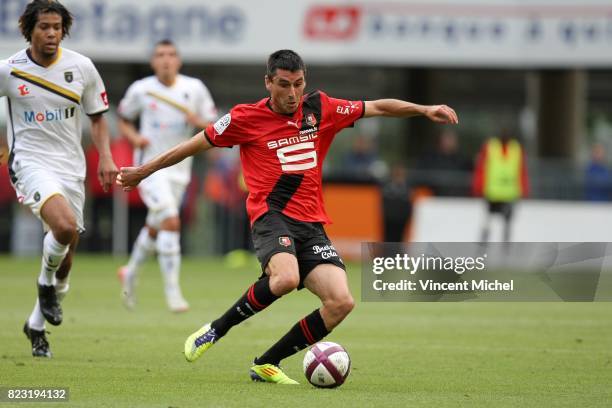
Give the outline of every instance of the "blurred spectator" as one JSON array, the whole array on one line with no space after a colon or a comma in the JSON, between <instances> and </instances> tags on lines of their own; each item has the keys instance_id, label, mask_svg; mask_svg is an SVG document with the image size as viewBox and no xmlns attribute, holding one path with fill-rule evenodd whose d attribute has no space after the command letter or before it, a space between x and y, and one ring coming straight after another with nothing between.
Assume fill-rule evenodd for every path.
<instances>
[{"instance_id":1,"label":"blurred spectator","mask_svg":"<svg viewBox=\"0 0 612 408\"><path fill-rule=\"evenodd\" d=\"M610 201L612 186L612 174L606 162L606 152L604 146L600 144L593 144L591 151L591 159L586 169L585 180L585 198L590 201Z\"/></svg>"},{"instance_id":2,"label":"blurred spectator","mask_svg":"<svg viewBox=\"0 0 612 408\"><path fill-rule=\"evenodd\" d=\"M511 223L514 203L529 194L529 184L524 151L519 142L511 137L507 130L502 130L500 138L491 138L483 146L479 154L473 180L473 195L485 198L488 204L488 213L482 231L481 242L488 242L490 225L492 216L496 214L502 216L504 220L504 227L503 240L508 243L511 238Z\"/></svg>"},{"instance_id":3,"label":"blurred spectator","mask_svg":"<svg viewBox=\"0 0 612 408\"><path fill-rule=\"evenodd\" d=\"M384 242L402 242L407 222L411 214L411 208L409 188L407 183L406 170L403 165L397 164L391 167L389 180L382 186L383 210L384 236Z\"/></svg>"},{"instance_id":4,"label":"blurred spectator","mask_svg":"<svg viewBox=\"0 0 612 408\"><path fill-rule=\"evenodd\" d=\"M370 137L361 134L356 136L352 140L351 149L345 155L342 161L342 167L340 171L343 175L348 176L359 181L373 181L382 179L386 175L387 169L384 163L379 157Z\"/></svg>"},{"instance_id":5,"label":"blurred spectator","mask_svg":"<svg viewBox=\"0 0 612 408\"><path fill-rule=\"evenodd\" d=\"M437 139L435 150L429 152L424 154L417 167L419 173L417 183L421 186L427 187L431 189L433 194L439 196L465 196L469 195L469 175L472 170L472 163L468 158L459 151L458 138L457 133L453 130L447 129L441 132Z\"/></svg>"}]
</instances>

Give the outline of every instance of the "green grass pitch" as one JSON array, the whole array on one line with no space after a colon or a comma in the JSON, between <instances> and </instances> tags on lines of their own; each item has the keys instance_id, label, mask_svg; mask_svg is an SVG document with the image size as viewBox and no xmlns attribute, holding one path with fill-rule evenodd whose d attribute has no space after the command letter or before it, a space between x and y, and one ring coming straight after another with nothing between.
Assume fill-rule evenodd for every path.
<instances>
[{"instance_id":1,"label":"green grass pitch","mask_svg":"<svg viewBox=\"0 0 612 408\"><path fill-rule=\"evenodd\" d=\"M301 367L304 351L284 361L286 372L303 384L291 388L250 382L247 372L253 358L284 334L296 321L319 306L316 297L305 291L291 294L233 330L195 363L187 363L182 355L183 343L189 333L226 310L258 275L256 268L228 269L220 261L205 259L185 259L183 266L183 288L192 308L187 314L174 315L166 311L158 267L152 260L141 271L138 308L130 313L121 306L115 271L122 260L77 254L70 292L64 304L65 319L61 327L48 327L54 359L33 359L21 328L33 305L39 259L0 258L0 385L28 387L69 387L70 403L29 404L20 403L15 406L136 407L296 407L435 407L612 407L612 303L360 303L359 266L349 267L349 274L357 305L353 313L328 339L344 345L352 356L353 370L346 383L336 390L315 389L305 381ZM0 402L0 408L12 405Z\"/></svg>"}]
</instances>

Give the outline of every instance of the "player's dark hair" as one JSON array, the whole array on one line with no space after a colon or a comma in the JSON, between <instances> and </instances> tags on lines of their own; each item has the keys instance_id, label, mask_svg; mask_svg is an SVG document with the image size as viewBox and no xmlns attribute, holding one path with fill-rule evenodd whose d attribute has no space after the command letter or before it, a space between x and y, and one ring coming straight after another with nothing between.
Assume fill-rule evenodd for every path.
<instances>
[{"instance_id":1,"label":"player's dark hair","mask_svg":"<svg viewBox=\"0 0 612 408\"><path fill-rule=\"evenodd\" d=\"M266 73L269 78L273 77L278 69L286 70L291 72L295 72L301 70L306 72L306 67L301 57L295 52L291 50L285 49L283 50L279 50L271 54L268 59L267 66L267 71Z\"/></svg>"},{"instance_id":2,"label":"player's dark hair","mask_svg":"<svg viewBox=\"0 0 612 408\"><path fill-rule=\"evenodd\" d=\"M61 16L62 20L62 39L69 34L73 21L73 16L59 1L53 0L32 0L26 7L19 19L19 26L22 34L27 41L31 42L32 33L38 20L39 14L55 13Z\"/></svg>"},{"instance_id":3,"label":"player's dark hair","mask_svg":"<svg viewBox=\"0 0 612 408\"><path fill-rule=\"evenodd\" d=\"M159 46L169 46L173 47L176 51L177 55L179 54L178 49L176 45L172 40L168 39L162 39L158 41L157 41L154 46L151 53L152 57L154 56Z\"/></svg>"},{"instance_id":4,"label":"player's dark hair","mask_svg":"<svg viewBox=\"0 0 612 408\"><path fill-rule=\"evenodd\" d=\"M176 46L174 42L172 40L168 39L162 39L155 43L154 49L155 48L157 48L159 46L172 46L176 48Z\"/></svg>"}]
</instances>

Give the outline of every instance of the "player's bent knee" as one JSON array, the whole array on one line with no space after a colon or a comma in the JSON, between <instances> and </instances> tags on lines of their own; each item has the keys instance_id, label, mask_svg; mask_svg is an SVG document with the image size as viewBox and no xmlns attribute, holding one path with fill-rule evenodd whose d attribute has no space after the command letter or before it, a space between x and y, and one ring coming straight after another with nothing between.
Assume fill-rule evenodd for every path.
<instances>
[{"instance_id":1,"label":"player's bent knee","mask_svg":"<svg viewBox=\"0 0 612 408\"><path fill-rule=\"evenodd\" d=\"M336 305L337 313L343 319L352 311L355 305L355 303L353 298L350 294L346 296L345 296L338 300Z\"/></svg>"},{"instance_id":2,"label":"player's bent knee","mask_svg":"<svg viewBox=\"0 0 612 408\"><path fill-rule=\"evenodd\" d=\"M344 319L354 308L355 304L353 297L349 294L340 297L332 299L325 302L324 305L329 311L333 318L338 323Z\"/></svg>"},{"instance_id":3,"label":"player's bent knee","mask_svg":"<svg viewBox=\"0 0 612 408\"><path fill-rule=\"evenodd\" d=\"M273 294L280 296L284 295L292 291L298 287L300 282L299 269L295 255L288 253L278 253L273 255L266 268L266 272L270 278L270 288Z\"/></svg>"},{"instance_id":4,"label":"player's bent knee","mask_svg":"<svg viewBox=\"0 0 612 408\"><path fill-rule=\"evenodd\" d=\"M67 245L71 243L75 238L77 234L77 227L76 220L73 218L66 217L57 221L51 228L53 234L56 240L62 244Z\"/></svg>"},{"instance_id":5,"label":"player's bent knee","mask_svg":"<svg viewBox=\"0 0 612 408\"><path fill-rule=\"evenodd\" d=\"M299 286L300 279L298 271L288 270L286 271L272 274L270 277L270 288L273 293L278 296L281 296L291 292Z\"/></svg>"},{"instance_id":6,"label":"player's bent knee","mask_svg":"<svg viewBox=\"0 0 612 408\"><path fill-rule=\"evenodd\" d=\"M293 273L293 272L290 274L286 274L285 279L284 277L285 281L286 288L290 291L294 290L295 289L299 286L300 281L300 277L298 272Z\"/></svg>"}]
</instances>

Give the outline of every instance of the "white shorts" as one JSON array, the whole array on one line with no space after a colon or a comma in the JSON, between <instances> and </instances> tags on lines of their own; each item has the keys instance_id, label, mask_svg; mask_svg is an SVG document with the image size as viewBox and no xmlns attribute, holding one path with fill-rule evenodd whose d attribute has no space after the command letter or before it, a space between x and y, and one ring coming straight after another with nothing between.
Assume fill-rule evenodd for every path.
<instances>
[{"instance_id":1,"label":"white shorts","mask_svg":"<svg viewBox=\"0 0 612 408\"><path fill-rule=\"evenodd\" d=\"M148 209L146 224L151 227L158 229L165 219L179 215L179 211L186 189L186 184L177 182L172 180L162 172L158 172L153 174L141 182L138 187L139 192L142 199Z\"/></svg>"},{"instance_id":2,"label":"white shorts","mask_svg":"<svg viewBox=\"0 0 612 408\"><path fill-rule=\"evenodd\" d=\"M15 175L17 180L13 185L19 202L24 205L30 208L31 212L43 223L44 230L48 231L49 227L42 218L40 212L45 203L51 198L56 195L60 195L64 197L70 206L76 218L78 232L81 233L85 231L83 217L83 211L85 200L85 193L84 182L81 180L63 178L45 169L32 167L32 168L22 167L16 171Z\"/></svg>"}]
</instances>

